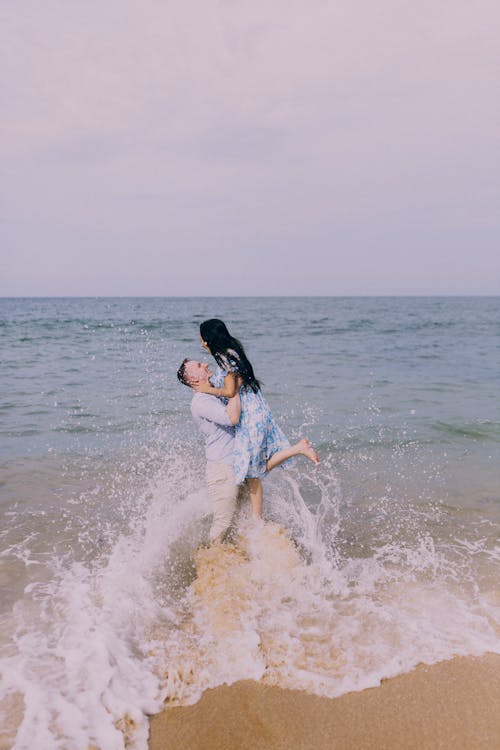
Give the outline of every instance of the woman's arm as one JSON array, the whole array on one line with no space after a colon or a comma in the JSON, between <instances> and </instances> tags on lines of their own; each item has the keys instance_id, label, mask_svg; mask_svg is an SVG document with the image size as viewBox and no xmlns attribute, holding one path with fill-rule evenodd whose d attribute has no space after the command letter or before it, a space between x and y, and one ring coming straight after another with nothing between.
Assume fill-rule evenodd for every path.
<instances>
[{"instance_id":1,"label":"woman's arm","mask_svg":"<svg viewBox=\"0 0 500 750\"><path fill-rule=\"evenodd\" d=\"M237 425L240 419L241 409L241 405L239 393L238 391L235 396L229 400L226 406L226 412L232 425L234 426Z\"/></svg>"},{"instance_id":2,"label":"woman's arm","mask_svg":"<svg viewBox=\"0 0 500 750\"><path fill-rule=\"evenodd\" d=\"M236 376L234 372L229 372L224 379L224 385L220 388L216 388L207 383L203 383L192 387L197 392L206 393L217 396L227 398L233 398L237 392L238 388L236 382Z\"/></svg>"}]
</instances>

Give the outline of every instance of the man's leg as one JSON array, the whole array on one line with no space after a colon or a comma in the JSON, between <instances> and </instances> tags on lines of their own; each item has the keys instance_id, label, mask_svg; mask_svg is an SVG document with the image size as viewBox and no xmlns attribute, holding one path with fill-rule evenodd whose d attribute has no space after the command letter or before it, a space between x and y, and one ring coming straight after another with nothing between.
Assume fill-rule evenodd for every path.
<instances>
[{"instance_id":1,"label":"man's leg","mask_svg":"<svg viewBox=\"0 0 500 750\"><path fill-rule=\"evenodd\" d=\"M211 528L209 534L210 543L220 542L231 523L236 507L237 494L238 488L235 482L233 470L230 465L222 462L215 463L209 462L207 465L207 482L209 495L212 503L213 513L213 519Z\"/></svg>"}]
</instances>

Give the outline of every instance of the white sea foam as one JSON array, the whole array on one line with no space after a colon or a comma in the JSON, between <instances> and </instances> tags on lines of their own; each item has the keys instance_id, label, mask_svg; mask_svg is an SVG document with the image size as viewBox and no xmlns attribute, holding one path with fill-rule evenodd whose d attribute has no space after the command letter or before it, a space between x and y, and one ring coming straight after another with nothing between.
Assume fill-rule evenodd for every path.
<instances>
[{"instance_id":1,"label":"white sea foam","mask_svg":"<svg viewBox=\"0 0 500 750\"><path fill-rule=\"evenodd\" d=\"M359 554L339 554L342 512L340 487L334 469L327 463L300 476L293 468L266 484L266 512L272 520L263 525L252 523L246 506L241 510L231 544L196 550L207 535L203 518L210 510L201 479L187 476L181 462L170 461L133 506L124 503L123 512L128 514L125 530L109 541L109 552L86 564L56 554L19 600L6 627L14 631L14 647L5 652L1 663L5 710L13 707L5 701L23 695L24 705L12 745L17 750L88 750L89 745L105 750L147 748L148 714L161 710L165 700L171 705L193 703L206 688L247 678L330 696L375 685L383 678L409 670L419 662L430 663L456 655L500 651L499 592L482 590L469 571L464 585L459 562L425 530L410 541L392 540ZM311 484L316 499L312 510L304 500L303 481ZM29 564L29 543L10 550ZM492 563L492 554L479 545L472 550Z\"/></svg>"}]
</instances>

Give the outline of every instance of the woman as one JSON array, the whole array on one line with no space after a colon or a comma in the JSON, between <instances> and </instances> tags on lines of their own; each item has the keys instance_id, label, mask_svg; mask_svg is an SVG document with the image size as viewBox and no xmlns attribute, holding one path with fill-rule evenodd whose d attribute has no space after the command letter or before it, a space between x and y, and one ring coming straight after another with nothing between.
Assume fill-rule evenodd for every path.
<instances>
[{"instance_id":1,"label":"woman","mask_svg":"<svg viewBox=\"0 0 500 750\"><path fill-rule=\"evenodd\" d=\"M319 463L318 455L306 438L291 446L274 419L268 404L262 395L260 384L256 378L251 364L240 341L231 336L225 324L220 319L209 319L200 325L200 335L202 347L211 353L219 367L211 379L212 385L206 384L198 386L196 390L221 397L233 398L240 382L241 418L235 429L234 467L236 482L240 484L246 480L250 495L253 512L257 517L262 518L262 508L263 492L261 479L265 473L292 456L303 455L314 463Z\"/></svg>"}]
</instances>

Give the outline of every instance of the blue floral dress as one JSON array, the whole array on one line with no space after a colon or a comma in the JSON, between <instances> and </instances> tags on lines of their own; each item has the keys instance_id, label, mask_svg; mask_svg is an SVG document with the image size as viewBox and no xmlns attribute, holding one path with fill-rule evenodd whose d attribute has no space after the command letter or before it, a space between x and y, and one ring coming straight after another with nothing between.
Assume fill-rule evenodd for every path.
<instances>
[{"instance_id":1,"label":"blue floral dress","mask_svg":"<svg viewBox=\"0 0 500 750\"><path fill-rule=\"evenodd\" d=\"M266 473L266 462L277 451L291 446L289 442L275 421L269 406L259 390L256 394L250 388L240 387L241 413L240 421L235 428L234 469L237 484L241 484L246 478L260 478ZM218 367L211 379L212 385L217 388L222 387L229 370Z\"/></svg>"}]
</instances>

